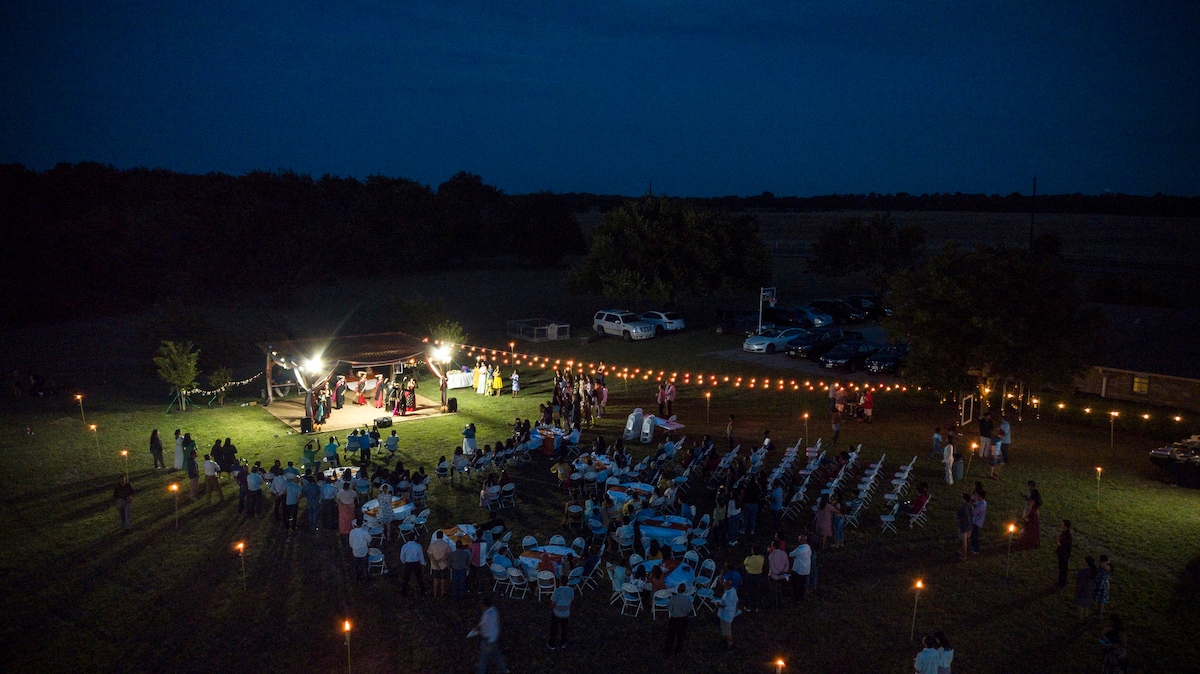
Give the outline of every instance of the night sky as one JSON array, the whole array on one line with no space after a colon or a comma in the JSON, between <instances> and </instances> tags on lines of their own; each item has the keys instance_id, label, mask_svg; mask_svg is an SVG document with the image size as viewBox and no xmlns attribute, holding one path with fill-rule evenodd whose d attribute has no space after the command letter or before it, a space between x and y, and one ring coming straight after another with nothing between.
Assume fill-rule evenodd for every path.
<instances>
[{"instance_id":1,"label":"night sky","mask_svg":"<svg viewBox=\"0 0 1200 674\"><path fill-rule=\"evenodd\" d=\"M886 192L1028 192L1035 174L1042 193L1200 194L1200 2L1036 2L887 0L739 3L725 1L551 2L360 1L116 2L5 2L0 9L1 160L44 170L61 161L90 161L203 173L288 169L310 174L405 176L433 186L464 169L512 194L542 190L640 194L652 183L655 193L696 196Z\"/></svg>"}]
</instances>

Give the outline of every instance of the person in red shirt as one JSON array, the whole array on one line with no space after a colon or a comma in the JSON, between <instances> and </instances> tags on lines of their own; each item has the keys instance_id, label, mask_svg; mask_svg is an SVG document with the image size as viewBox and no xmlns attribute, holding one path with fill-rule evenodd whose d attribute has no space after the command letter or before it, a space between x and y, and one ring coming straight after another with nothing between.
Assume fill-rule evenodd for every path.
<instances>
[{"instance_id":1,"label":"person in red shirt","mask_svg":"<svg viewBox=\"0 0 1200 674\"><path fill-rule=\"evenodd\" d=\"M872 423L873 407L873 395L869 388L864 393L860 407L863 411L863 418L866 423Z\"/></svg>"}]
</instances>

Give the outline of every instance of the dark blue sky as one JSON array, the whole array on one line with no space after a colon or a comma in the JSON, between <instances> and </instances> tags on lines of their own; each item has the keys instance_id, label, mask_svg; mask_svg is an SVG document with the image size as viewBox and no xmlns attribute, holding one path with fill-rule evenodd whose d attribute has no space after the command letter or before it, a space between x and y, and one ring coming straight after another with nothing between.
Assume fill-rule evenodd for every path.
<instances>
[{"instance_id":1,"label":"dark blue sky","mask_svg":"<svg viewBox=\"0 0 1200 674\"><path fill-rule=\"evenodd\" d=\"M1200 2L975 2L923 0L837 0L779 3L644 0L640 2L271 1L181 2L8 2L0 10L1 160L45 169L60 161L92 161L193 172L289 169L314 174L406 176L433 185L464 169L511 193L541 190L639 194L653 181L655 192L679 195L816 194L855 192L1027 192L1036 174L1041 192L1200 194Z\"/></svg>"}]
</instances>

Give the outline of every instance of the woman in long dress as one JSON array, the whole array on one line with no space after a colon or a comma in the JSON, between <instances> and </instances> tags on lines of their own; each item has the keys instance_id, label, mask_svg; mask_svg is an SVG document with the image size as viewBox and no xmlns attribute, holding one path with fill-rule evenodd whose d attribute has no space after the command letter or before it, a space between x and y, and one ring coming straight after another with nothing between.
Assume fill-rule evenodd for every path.
<instances>
[{"instance_id":1,"label":"woman in long dress","mask_svg":"<svg viewBox=\"0 0 1200 674\"><path fill-rule=\"evenodd\" d=\"M520 379L518 371L515 368L511 376L510 376L512 392L512 397L517 397L520 389Z\"/></svg>"},{"instance_id":2,"label":"woman in long dress","mask_svg":"<svg viewBox=\"0 0 1200 674\"><path fill-rule=\"evenodd\" d=\"M462 432L463 437L462 450L465 455L475 455L477 450L476 430L475 425L471 422Z\"/></svg>"},{"instance_id":3,"label":"woman in long dress","mask_svg":"<svg viewBox=\"0 0 1200 674\"><path fill-rule=\"evenodd\" d=\"M482 395L487 395L491 377L490 368L485 366L481 365L480 372L476 389L477 394Z\"/></svg>"},{"instance_id":4,"label":"woman in long dress","mask_svg":"<svg viewBox=\"0 0 1200 674\"><path fill-rule=\"evenodd\" d=\"M183 437L180 429L176 429L175 434L175 445L174 466L173 470L182 470L184 466L184 460Z\"/></svg>"},{"instance_id":5,"label":"woman in long dress","mask_svg":"<svg viewBox=\"0 0 1200 674\"><path fill-rule=\"evenodd\" d=\"M339 533L347 536L353 527L354 517L354 510L356 506L356 494L349 482L343 482L342 489L337 493L336 498L338 509Z\"/></svg>"}]
</instances>

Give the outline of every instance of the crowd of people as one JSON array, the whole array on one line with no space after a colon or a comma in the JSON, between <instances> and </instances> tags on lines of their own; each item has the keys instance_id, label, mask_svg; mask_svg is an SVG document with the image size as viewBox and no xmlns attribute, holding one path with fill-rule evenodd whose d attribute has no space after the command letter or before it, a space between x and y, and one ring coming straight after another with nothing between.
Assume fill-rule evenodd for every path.
<instances>
[{"instance_id":1,"label":"crowd of people","mask_svg":"<svg viewBox=\"0 0 1200 674\"><path fill-rule=\"evenodd\" d=\"M174 462L167 464L158 430L152 432L149 444L155 470L188 471L190 499L225 499L221 476L229 476L238 489L237 510L247 518L267 516L285 529L331 530L347 537L355 578L368 579L368 551L377 545L393 560L402 595L413 585L422 597L463 601L474 594L483 602L481 666L505 667L498 645L498 611L489 598L490 564L519 568L520 557L499 537L508 530L487 505L490 488L515 483L517 470L509 460L515 451L540 443L539 426L559 429L550 470L565 493L562 527L572 526L574 506L583 512L582 527L598 522L581 554L553 560L545 554L536 568L556 575L546 648L567 649L569 619L577 593L568 581L577 567L588 578L598 569L608 572L615 588L630 582L649 604L657 591L676 590L670 600L663 654L682 652L693 615L693 588L669 585L662 564L648 570L638 562L680 558L685 552L641 534L644 513L672 513L704 533L712 549L731 548L710 597L724 648L733 650L733 624L741 615L802 605L817 586L817 555L846 547L845 524L850 501L839 488L823 494L790 527L783 516L797 486L755 465L778 451L768 429L753 440L754 452L735 452L734 415L727 424L728 453L723 454L707 434L686 444L676 432L668 432L640 464L621 438L610 442L599 434L584 442L580 431L602 415L608 397L602 369L595 377L555 371L553 389L537 420L515 418L508 435L480 448L475 427L468 423L452 456L440 456L433 475L453 481L478 475L483 518L471 543L453 542L436 530L428 546L397 533L392 496L406 498L432 483L423 466L409 471L395 456L400 438L394 429L387 438L374 428L353 429L344 444L334 436L307 444L298 463L276 460L268 467L240 459L232 439L216 440L201 462L192 434L176 430ZM636 494L619 505L603 488L585 496L570 458L585 452L624 472L638 464L636 480L654 487L645 497ZM1103 619L1111 585L1113 562L1103 554L1075 573L1075 602L1081 620ZM972 492L963 494L955 515L963 562L981 553L988 511L987 492L978 480ZM925 636L914 664L917 673L948 672L954 655L944 632ZM1028 480L1019 549L1032 550L1040 547L1042 496L1035 481ZM955 473L963 458L954 446L962 431L935 429L929 458L945 466L947 485L963 478ZM1011 431L1006 418L995 428L985 428L981 418L980 452L995 468L1007 462ZM1063 519L1056 541L1057 586L1066 588L1073 545L1072 522ZM1105 634L1105 666L1124 666L1126 635L1118 619ZM133 487L122 477L113 493L123 531L130 530ZM844 450L824 460L817 468L816 483L844 470L853 459ZM930 498L931 486L921 481L913 498L898 505L903 512L920 513ZM669 383L659 387L660 414L671 416L674 400ZM676 479L682 475L706 489L705 497L686 496ZM479 381L497 382L499 368L477 370ZM374 496L380 505L369 520L363 514L363 503ZM831 395L831 414L843 413L851 403L841 401ZM614 552L626 547L641 560ZM701 516L700 497L712 507ZM431 590L427 592L424 576L431 575ZM336 470L321 471L323 462ZM519 390L516 371L511 382Z\"/></svg>"}]
</instances>

